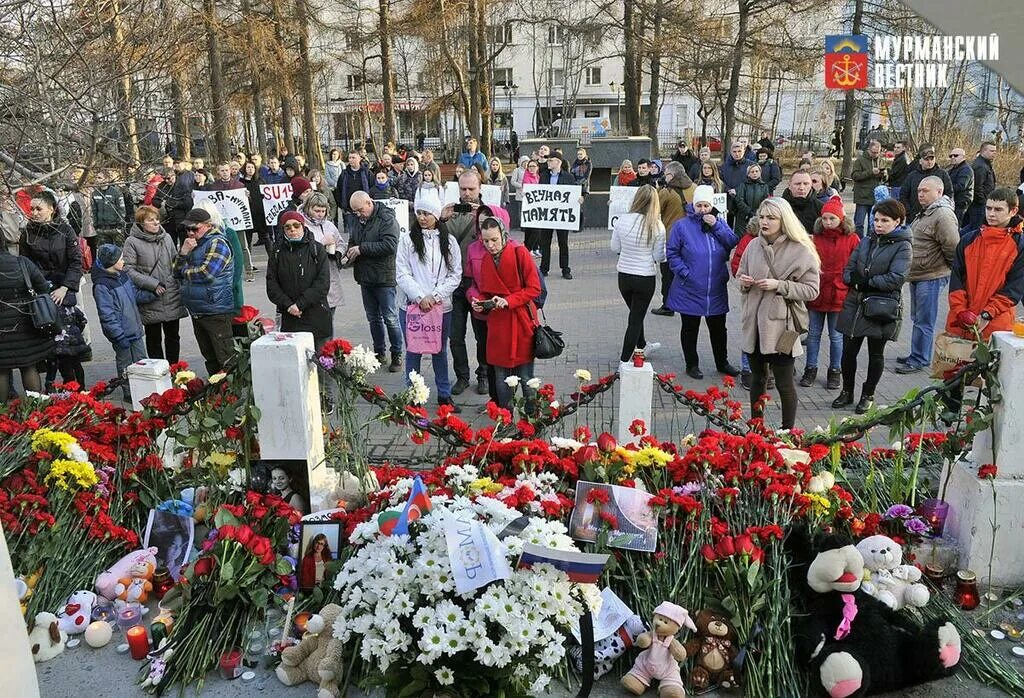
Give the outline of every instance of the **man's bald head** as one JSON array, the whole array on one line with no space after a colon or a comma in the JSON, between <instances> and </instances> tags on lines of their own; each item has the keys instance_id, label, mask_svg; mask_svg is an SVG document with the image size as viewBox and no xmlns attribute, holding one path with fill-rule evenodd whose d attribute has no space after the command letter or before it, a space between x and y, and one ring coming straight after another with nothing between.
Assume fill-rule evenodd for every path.
<instances>
[{"instance_id":1,"label":"man's bald head","mask_svg":"<svg viewBox=\"0 0 1024 698\"><path fill-rule=\"evenodd\" d=\"M372 198L364 191L357 191L352 194L350 198L350 207L352 211L356 213L359 218L366 221L373 213L374 205Z\"/></svg>"},{"instance_id":2,"label":"man's bald head","mask_svg":"<svg viewBox=\"0 0 1024 698\"><path fill-rule=\"evenodd\" d=\"M480 192L482 181L479 172L474 168L469 168L460 175L458 180L460 201L463 203L480 203Z\"/></svg>"},{"instance_id":3,"label":"man's bald head","mask_svg":"<svg viewBox=\"0 0 1024 698\"><path fill-rule=\"evenodd\" d=\"M918 199L922 207L927 207L939 199L944 193L944 186L941 178L934 176L927 176L922 179L918 186Z\"/></svg>"}]
</instances>

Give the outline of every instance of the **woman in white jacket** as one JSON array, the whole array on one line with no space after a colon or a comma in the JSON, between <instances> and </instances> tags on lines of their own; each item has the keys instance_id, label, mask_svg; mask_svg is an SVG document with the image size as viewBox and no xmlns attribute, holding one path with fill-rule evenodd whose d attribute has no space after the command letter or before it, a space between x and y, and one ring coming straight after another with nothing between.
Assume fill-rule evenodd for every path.
<instances>
[{"instance_id":1,"label":"woman in white jacket","mask_svg":"<svg viewBox=\"0 0 1024 698\"><path fill-rule=\"evenodd\" d=\"M620 357L621 362L629 361L636 349L642 349L648 357L661 343L647 343L644 334L644 320L655 290L660 263L666 261L666 233L660 217L659 194L653 186L646 185L639 188L634 198L629 213L619 216L614 222L610 245L612 250L620 255L617 264L619 290L629 310L628 319Z\"/></svg>"},{"instance_id":2,"label":"woman in white jacket","mask_svg":"<svg viewBox=\"0 0 1024 698\"><path fill-rule=\"evenodd\" d=\"M451 405L457 413L461 410L452 402L447 350L451 324L452 296L462 281L462 262L459 244L440 221L440 202L429 196L416 201L416 216L408 234L400 237L396 257L397 302L400 322L405 333L407 325L407 306L418 305L420 310L427 311L439 304L443 310L441 345L440 351L431 357L439 405ZM405 369L407 384L410 371L420 372L421 355L406 350Z\"/></svg>"}]
</instances>

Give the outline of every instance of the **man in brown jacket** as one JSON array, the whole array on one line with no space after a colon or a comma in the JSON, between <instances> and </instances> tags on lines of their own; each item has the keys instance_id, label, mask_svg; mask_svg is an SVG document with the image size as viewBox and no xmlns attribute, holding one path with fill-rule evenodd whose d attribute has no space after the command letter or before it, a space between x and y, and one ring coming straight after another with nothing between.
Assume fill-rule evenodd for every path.
<instances>
[{"instance_id":1,"label":"man in brown jacket","mask_svg":"<svg viewBox=\"0 0 1024 698\"><path fill-rule=\"evenodd\" d=\"M929 366L931 362L939 299L949 281L953 259L960 239L958 221L952 200L945 194L943 181L937 176L927 176L920 181L916 195L921 209L911 226L913 258L908 276L911 299L911 316L913 324L910 355L898 358L896 372L902 374L916 373Z\"/></svg>"},{"instance_id":2,"label":"man in brown jacket","mask_svg":"<svg viewBox=\"0 0 1024 698\"><path fill-rule=\"evenodd\" d=\"M664 168L665 187L659 190L661 220L665 228L666 238L673 224L685 214L685 208L691 201L696 186L687 174L683 165L675 160L666 164ZM667 316L675 315L667 306L667 299L673 276L671 269L667 262L660 263L662 306L651 311L654 315Z\"/></svg>"}]
</instances>

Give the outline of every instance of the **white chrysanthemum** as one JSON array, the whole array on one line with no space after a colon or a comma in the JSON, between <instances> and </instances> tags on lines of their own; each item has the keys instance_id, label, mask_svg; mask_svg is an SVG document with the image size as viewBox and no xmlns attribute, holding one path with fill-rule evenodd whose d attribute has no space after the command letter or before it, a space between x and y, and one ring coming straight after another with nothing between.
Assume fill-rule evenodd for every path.
<instances>
[{"instance_id":1,"label":"white chrysanthemum","mask_svg":"<svg viewBox=\"0 0 1024 698\"><path fill-rule=\"evenodd\" d=\"M454 671L447 667L442 667L434 671L434 675L440 685L444 686L453 684L455 679Z\"/></svg>"},{"instance_id":2,"label":"white chrysanthemum","mask_svg":"<svg viewBox=\"0 0 1024 698\"><path fill-rule=\"evenodd\" d=\"M415 405L424 405L429 398L430 392L423 377L417 371L411 371L408 376L410 384L409 391L409 398L411 403Z\"/></svg>"},{"instance_id":3,"label":"white chrysanthemum","mask_svg":"<svg viewBox=\"0 0 1024 698\"><path fill-rule=\"evenodd\" d=\"M583 382L588 382L592 379L592 375L590 371L586 369L577 369L574 374L575 378Z\"/></svg>"},{"instance_id":4,"label":"white chrysanthemum","mask_svg":"<svg viewBox=\"0 0 1024 698\"><path fill-rule=\"evenodd\" d=\"M374 373L379 369L381 365L376 356L372 350L362 345L357 345L343 359L345 364L352 372L358 376L363 376Z\"/></svg>"},{"instance_id":5,"label":"white chrysanthemum","mask_svg":"<svg viewBox=\"0 0 1024 698\"><path fill-rule=\"evenodd\" d=\"M520 376L512 375L505 378L504 381L507 386L514 389L514 388L518 387L521 381Z\"/></svg>"}]
</instances>

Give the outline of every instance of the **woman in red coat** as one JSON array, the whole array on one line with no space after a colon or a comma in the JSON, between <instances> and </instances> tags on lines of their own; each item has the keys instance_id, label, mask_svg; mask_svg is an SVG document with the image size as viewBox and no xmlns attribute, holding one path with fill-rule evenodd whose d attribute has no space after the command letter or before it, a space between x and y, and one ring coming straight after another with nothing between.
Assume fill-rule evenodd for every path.
<instances>
[{"instance_id":1,"label":"woman in red coat","mask_svg":"<svg viewBox=\"0 0 1024 698\"><path fill-rule=\"evenodd\" d=\"M531 256L523 245L509 244L507 229L503 221L495 217L487 217L480 224L480 240L491 259L484 259L476 285L481 297L470 297L473 311L485 313L487 322L487 364L494 367L498 406L506 408L510 406L516 383L520 383L525 397L530 398L532 391L525 385L533 376L533 340L537 314L533 301L541 292L539 274Z\"/></svg>"},{"instance_id":2,"label":"woman in red coat","mask_svg":"<svg viewBox=\"0 0 1024 698\"><path fill-rule=\"evenodd\" d=\"M817 376L817 363L822 331L827 323L830 349L826 388L832 390L839 389L841 383L842 335L836 328L836 323L849 289L843 281L843 271L849 258L857 247L860 239L853 231L853 227L846 217L843 202L838 195L824 204L820 218L815 222L813 239L821 261L819 297L806 305L809 312L809 328L806 346L806 366L799 385L803 387L812 387Z\"/></svg>"},{"instance_id":3,"label":"woman in red coat","mask_svg":"<svg viewBox=\"0 0 1024 698\"><path fill-rule=\"evenodd\" d=\"M323 582L327 565L332 559L329 543L326 535L321 533L314 536L308 545L300 564L298 579L299 588L308 591Z\"/></svg>"}]
</instances>

